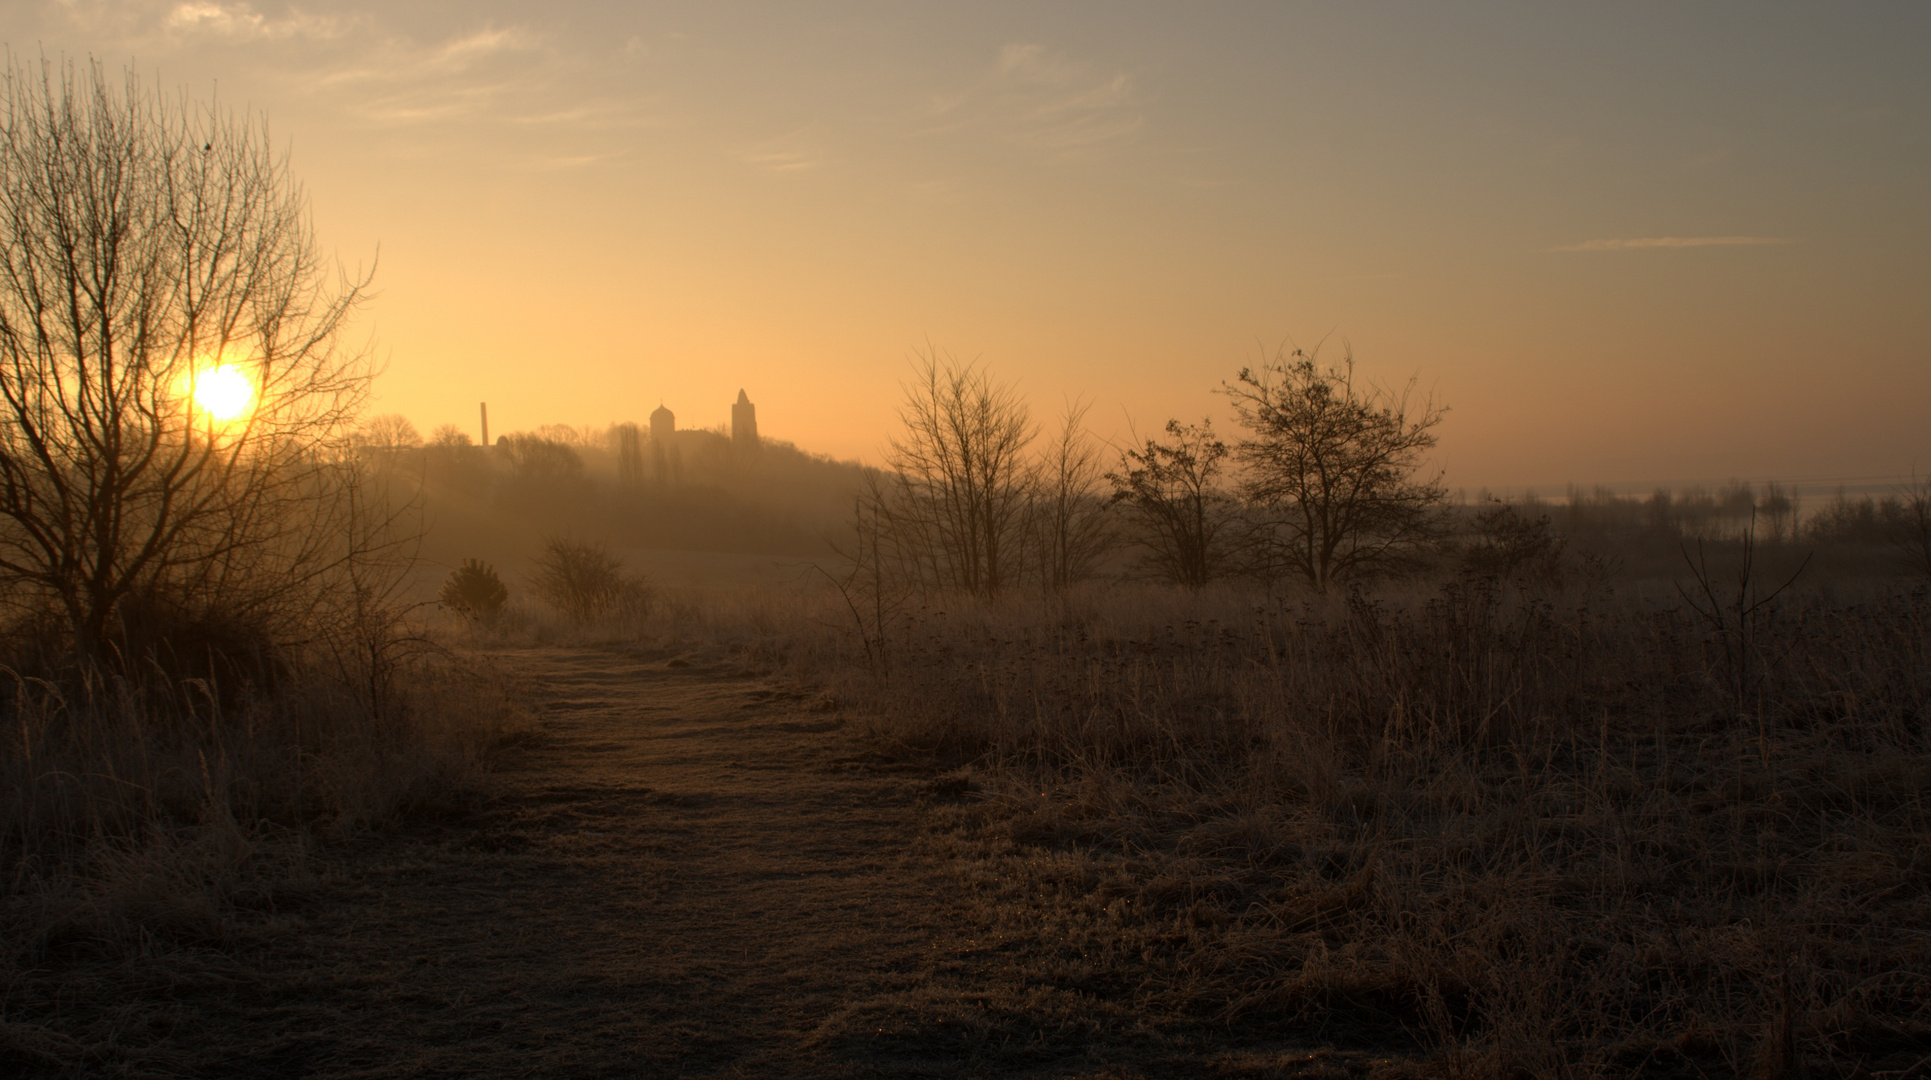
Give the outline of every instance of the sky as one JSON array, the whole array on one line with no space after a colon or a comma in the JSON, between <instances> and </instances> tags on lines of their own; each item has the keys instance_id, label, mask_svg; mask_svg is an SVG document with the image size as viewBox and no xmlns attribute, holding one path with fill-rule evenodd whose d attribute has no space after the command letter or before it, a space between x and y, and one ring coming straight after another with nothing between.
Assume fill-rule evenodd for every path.
<instances>
[{"instance_id":1,"label":"sky","mask_svg":"<svg viewBox=\"0 0 1931 1080\"><path fill-rule=\"evenodd\" d=\"M1566 482L1627 487L1774 478L1829 486L1931 470L1931 5L1368 3L546 3L0 0L0 39L19 58L87 58L266 117L306 187L321 245L351 271L374 264L377 294L356 329L382 362L375 411L473 430L487 400L493 434L551 423L604 426L669 405L684 428L722 424L742 387L765 434L842 458L882 461L914 354L934 347L1018 384L1041 421L1082 400L1094 433L1119 444L1177 417L1235 429L1221 385L1285 345L1354 357L1365 378L1418 388L1448 407L1435 460L1451 487L1558 492Z\"/></svg>"}]
</instances>

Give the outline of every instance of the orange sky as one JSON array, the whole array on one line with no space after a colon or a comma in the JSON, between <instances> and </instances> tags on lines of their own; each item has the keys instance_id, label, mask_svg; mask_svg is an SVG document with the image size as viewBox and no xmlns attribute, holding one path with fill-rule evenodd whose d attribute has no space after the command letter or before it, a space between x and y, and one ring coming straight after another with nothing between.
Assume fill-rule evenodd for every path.
<instances>
[{"instance_id":1,"label":"orange sky","mask_svg":"<svg viewBox=\"0 0 1931 1080\"><path fill-rule=\"evenodd\" d=\"M757 402L764 432L843 457L879 458L911 351L929 341L1019 381L1042 416L1082 394L1102 435L1227 411L1212 389L1280 341L1351 343L1364 373L1394 381L1417 373L1451 407L1439 447L1451 486L1482 487L1892 476L1931 467L1931 9L1919 3L1831 8L1657 4L1551 11L1545 5L460 3L386 4L0 2L0 32L14 52L135 60L149 77L266 112L308 186L324 242L351 266L380 254L379 294L364 323L386 362L377 410L474 428L477 401L489 400L493 430L642 419L662 399L687 427L722 423L740 386Z\"/></svg>"}]
</instances>

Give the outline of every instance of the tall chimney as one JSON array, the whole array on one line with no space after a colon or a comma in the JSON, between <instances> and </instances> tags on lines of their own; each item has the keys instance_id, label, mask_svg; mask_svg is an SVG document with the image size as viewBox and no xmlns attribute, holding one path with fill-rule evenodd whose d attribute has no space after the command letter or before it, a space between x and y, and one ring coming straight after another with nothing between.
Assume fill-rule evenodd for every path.
<instances>
[{"instance_id":1,"label":"tall chimney","mask_svg":"<svg viewBox=\"0 0 1931 1080\"><path fill-rule=\"evenodd\" d=\"M488 424L487 403L480 403L481 418L482 446L487 447L490 445Z\"/></svg>"}]
</instances>

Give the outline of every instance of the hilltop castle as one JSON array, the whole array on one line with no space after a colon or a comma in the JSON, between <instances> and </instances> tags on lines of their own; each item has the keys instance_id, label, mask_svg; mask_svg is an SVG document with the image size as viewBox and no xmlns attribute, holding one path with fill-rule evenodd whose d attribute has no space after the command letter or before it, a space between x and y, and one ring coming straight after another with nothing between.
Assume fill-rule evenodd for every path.
<instances>
[{"instance_id":1,"label":"hilltop castle","mask_svg":"<svg viewBox=\"0 0 1931 1080\"><path fill-rule=\"evenodd\" d=\"M755 406L741 388L736 401L731 408L730 439L738 450L754 451L760 446ZM675 414L662 403L649 416L649 429L651 440L669 446L676 435Z\"/></svg>"},{"instance_id":2,"label":"hilltop castle","mask_svg":"<svg viewBox=\"0 0 1931 1080\"><path fill-rule=\"evenodd\" d=\"M649 431L653 471L659 483L674 481L681 472L675 413L662 403L649 415ZM761 445L757 428L755 406L741 388L736 401L731 407L730 438L731 456L746 460L757 451Z\"/></svg>"}]
</instances>

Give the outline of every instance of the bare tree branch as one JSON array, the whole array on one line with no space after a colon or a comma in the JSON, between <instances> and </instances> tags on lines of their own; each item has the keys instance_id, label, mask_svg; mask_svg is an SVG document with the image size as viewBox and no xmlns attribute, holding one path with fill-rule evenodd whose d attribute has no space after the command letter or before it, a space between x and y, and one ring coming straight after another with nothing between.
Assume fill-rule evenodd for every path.
<instances>
[{"instance_id":1,"label":"bare tree branch","mask_svg":"<svg viewBox=\"0 0 1931 1080\"><path fill-rule=\"evenodd\" d=\"M1420 480L1415 476L1436 441L1432 431L1447 410L1430 399L1415 400L1413 379L1398 393L1356 384L1351 354L1337 367L1320 366L1316 356L1298 349L1279 353L1222 387L1251 436L1236 445L1235 454L1247 470L1242 494L1271 517L1267 548L1321 590L1337 579L1386 571L1399 565L1435 539L1438 521L1435 509L1447 495L1438 475Z\"/></svg>"},{"instance_id":2,"label":"bare tree branch","mask_svg":"<svg viewBox=\"0 0 1931 1080\"><path fill-rule=\"evenodd\" d=\"M309 579L342 555L334 522L353 491L329 474L340 462L341 436L366 397L371 371L366 352L338 345L345 321L365 296L368 279L327 273L316 254L304 195L260 119L147 91L130 70L117 88L97 64L84 69L42 61L37 71L11 61L0 84L0 506L0 577L18 597L45 598L64 612L79 656L101 656L129 598L142 593L250 604L275 582Z\"/></svg>"}]
</instances>

